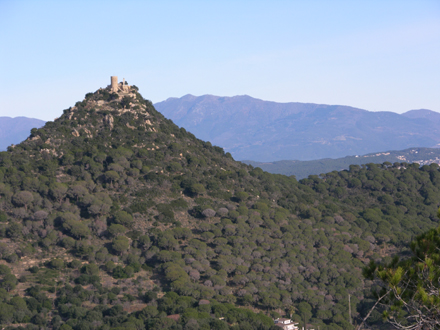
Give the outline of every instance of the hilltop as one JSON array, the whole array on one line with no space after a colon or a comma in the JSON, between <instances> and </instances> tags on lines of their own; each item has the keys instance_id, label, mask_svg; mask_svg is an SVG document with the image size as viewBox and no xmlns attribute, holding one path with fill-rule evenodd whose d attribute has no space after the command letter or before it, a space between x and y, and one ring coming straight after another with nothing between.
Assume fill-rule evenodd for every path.
<instances>
[{"instance_id":1,"label":"hilltop","mask_svg":"<svg viewBox=\"0 0 440 330\"><path fill-rule=\"evenodd\" d=\"M348 171L334 172L298 181L292 177L271 174L236 161L221 148L200 140L162 115L139 92L136 86L119 84L115 91L109 86L88 94L54 121L32 131L28 139L0 154L0 251L2 258L0 269L1 324L19 323L67 329L145 328L150 329L211 328L218 329L255 328L267 330L273 325L272 318L287 314L301 323L304 319L320 329L350 329L347 298L350 293L353 320L360 320L372 303L364 296L371 283L362 279L361 270L371 260L386 257L405 246L412 237L439 224L436 215L440 198L440 173L437 164L421 167L405 163L358 166L350 166ZM375 314L371 324L380 325L381 317Z\"/></svg>"},{"instance_id":2,"label":"hilltop","mask_svg":"<svg viewBox=\"0 0 440 330\"><path fill-rule=\"evenodd\" d=\"M291 102L292 103L280 103L260 100L247 96L222 97L211 95L196 96L186 95L180 98L170 98L154 105L158 110L177 124L192 132L199 138L210 141L231 153L235 159L268 162L284 160L299 160L303 161L327 158L338 158L350 155L359 155L388 150L399 150L416 147L436 147L440 142L439 132L440 113L428 110L414 110L401 114L390 112L373 112L346 106Z\"/></svg>"}]
</instances>

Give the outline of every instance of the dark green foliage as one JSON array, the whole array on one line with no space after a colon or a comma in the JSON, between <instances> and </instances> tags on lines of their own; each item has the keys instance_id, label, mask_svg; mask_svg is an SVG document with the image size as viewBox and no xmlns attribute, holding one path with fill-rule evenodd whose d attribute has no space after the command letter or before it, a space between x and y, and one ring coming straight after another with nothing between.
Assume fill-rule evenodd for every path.
<instances>
[{"instance_id":1,"label":"dark green foliage","mask_svg":"<svg viewBox=\"0 0 440 330\"><path fill-rule=\"evenodd\" d=\"M119 224L111 224L108 228L107 230L110 235L113 236L117 236L125 233L127 230L125 227Z\"/></svg>"},{"instance_id":2,"label":"dark green foliage","mask_svg":"<svg viewBox=\"0 0 440 330\"><path fill-rule=\"evenodd\" d=\"M126 211L132 214L134 213L138 213L145 214L149 211L147 210L153 206L154 206L154 202L150 200L148 201L142 202L144 201L135 201L130 207L126 208Z\"/></svg>"},{"instance_id":3,"label":"dark green foliage","mask_svg":"<svg viewBox=\"0 0 440 330\"><path fill-rule=\"evenodd\" d=\"M112 247L115 252L120 254L128 250L129 246L129 239L123 236L119 236L113 239Z\"/></svg>"},{"instance_id":4,"label":"dark green foliage","mask_svg":"<svg viewBox=\"0 0 440 330\"><path fill-rule=\"evenodd\" d=\"M122 266L117 266L113 269L112 274L112 276L117 279L130 278L134 273L135 272L133 267L132 266L120 267Z\"/></svg>"},{"instance_id":5,"label":"dark green foliage","mask_svg":"<svg viewBox=\"0 0 440 330\"><path fill-rule=\"evenodd\" d=\"M65 266L65 264L63 260L61 259L54 259L50 261L49 266L52 268L59 270L64 268Z\"/></svg>"},{"instance_id":6,"label":"dark green foliage","mask_svg":"<svg viewBox=\"0 0 440 330\"><path fill-rule=\"evenodd\" d=\"M133 217L128 213L124 211L116 211L113 218L113 222L116 224L122 225L128 228L131 228L133 224Z\"/></svg>"},{"instance_id":7,"label":"dark green foliage","mask_svg":"<svg viewBox=\"0 0 440 330\"><path fill-rule=\"evenodd\" d=\"M375 280L375 286L373 292L373 297L376 303L371 310L377 314L377 310L381 310L383 317L396 328L416 327L421 328L434 328L440 319L440 299L438 295L440 272L440 258L438 252L440 248L440 226L436 229L432 229L416 237L410 244L412 257L401 260L397 254L391 259L378 264L372 260L368 266L364 268L363 275L370 280ZM364 311L365 319L371 314Z\"/></svg>"},{"instance_id":8,"label":"dark green foliage","mask_svg":"<svg viewBox=\"0 0 440 330\"><path fill-rule=\"evenodd\" d=\"M23 259L36 259L38 267L27 273L24 284L44 287L26 298L29 312L21 318L41 325L76 329L91 328L95 318L102 329L127 327L155 329L163 327L208 329L229 327L226 322L210 318L210 313L223 317L235 328L269 329L272 324L267 316L251 313L235 305L255 308L273 316L293 312L296 318L307 318L322 329L347 329L347 296L351 294L353 315L356 315L356 305L370 283L361 281L361 269L368 258L375 258L407 243L414 236L436 225L435 217L440 199L440 173L436 165L420 167L401 163L350 167L349 171L335 172L309 177L298 182L296 178L270 174L235 161L221 149L201 140L168 121L135 91L123 103L107 90L99 90L43 128L32 132L33 138L0 155L0 234L6 243L0 246L0 255L18 269ZM147 308L130 316L115 305L150 300ZM110 275L117 279L111 286L123 289L118 293L109 290L100 277ZM167 291L166 300L153 295L153 279L158 291ZM180 313L181 319L177 322L165 318L164 313ZM44 290L57 294L53 302L42 296ZM197 306L200 299L209 299L210 305ZM45 308L61 319L48 318ZM65 268L62 259L71 261ZM359 304L359 311L365 310L365 305ZM43 258L50 263L39 263Z\"/></svg>"},{"instance_id":9,"label":"dark green foliage","mask_svg":"<svg viewBox=\"0 0 440 330\"><path fill-rule=\"evenodd\" d=\"M172 208L176 210L183 210L188 209L188 204L184 199L180 198L175 200L174 200L170 202L171 209Z\"/></svg>"},{"instance_id":10,"label":"dark green foliage","mask_svg":"<svg viewBox=\"0 0 440 330\"><path fill-rule=\"evenodd\" d=\"M7 215L4 211L0 211L0 222L5 222L7 219Z\"/></svg>"},{"instance_id":11,"label":"dark green foliage","mask_svg":"<svg viewBox=\"0 0 440 330\"><path fill-rule=\"evenodd\" d=\"M440 155L440 150L437 148L412 148L404 150L391 151L384 153L375 153L358 156L348 156L341 158L333 159L329 158L307 161L289 160L285 160L270 162L243 161L246 163L255 167L260 167L264 170L276 174L281 174L289 176L293 176L299 179L307 178L311 175L318 175L322 173L327 173L335 170L339 171L344 170L355 170L361 166L370 163L374 163L378 164L382 163L387 166L392 166L394 162L400 163L401 159L405 159L409 162L415 162L426 161L424 162L435 161Z\"/></svg>"},{"instance_id":12,"label":"dark green foliage","mask_svg":"<svg viewBox=\"0 0 440 330\"><path fill-rule=\"evenodd\" d=\"M174 220L174 213L172 209L171 205L167 204L159 204L156 206L159 213L159 215L155 218L159 221L166 223L173 222Z\"/></svg>"}]
</instances>

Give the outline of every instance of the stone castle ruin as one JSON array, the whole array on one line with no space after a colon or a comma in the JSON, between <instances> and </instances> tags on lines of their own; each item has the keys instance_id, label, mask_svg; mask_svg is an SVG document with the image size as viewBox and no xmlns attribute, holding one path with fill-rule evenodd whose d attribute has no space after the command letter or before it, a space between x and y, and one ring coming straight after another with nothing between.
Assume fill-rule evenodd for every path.
<instances>
[{"instance_id":1,"label":"stone castle ruin","mask_svg":"<svg viewBox=\"0 0 440 330\"><path fill-rule=\"evenodd\" d=\"M119 83L118 82L118 77L116 76L111 76L111 80L110 89L112 92L129 92L130 88L130 86L125 82L125 78L123 78L123 81Z\"/></svg>"}]
</instances>

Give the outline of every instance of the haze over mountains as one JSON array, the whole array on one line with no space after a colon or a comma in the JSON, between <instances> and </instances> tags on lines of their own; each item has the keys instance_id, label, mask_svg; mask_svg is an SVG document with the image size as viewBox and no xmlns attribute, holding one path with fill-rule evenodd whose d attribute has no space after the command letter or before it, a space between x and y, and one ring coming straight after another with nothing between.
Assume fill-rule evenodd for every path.
<instances>
[{"instance_id":1,"label":"haze over mountains","mask_svg":"<svg viewBox=\"0 0 440 330\"><path fill-rule=\"evenodd\" d=\"M44 125L45 121L33 118L21 117L17 117L13 118L9 117L0 117L0 151L6 150L8 146L12 144L16 144L26 139L29 135L32 128L39 128Z\"/></svg>"},{"instance_id":2,"label":"haze over mountains","mask_svg":"<svg viewBox=\"0 0 440 330\"><path fill-rule=\"evenodd\" d=\"M416 147L436 147L440 142L439 126L440 114L429 110L412 110L402 114L390 112L372 112L347 106L304 103L279 103L261 100L246 96L222 97L211 95L196 96L186 95L180 98L171 98L155 104L156 108L167 117L194 134L199 138L220 146L232 154L235 159L242 160L248 159L256 161L303 160L344 157L348 155L361 155L379 151L398 150Z\"/></svg>"},{"instance_id":3,"label":"haze over mountains","mask_svg":"<svg viewBox=\"0 0 440 330\"><path fill-rule=\"evenodd\" d=\"M208 95L197 97L189 94L180 98L170 98L155 105L160 112L200 138L222 147L237 159L255 164L282 161L296 162L314 160L321 161L326 158L353 158L358 155L419 147L437 147L440 142L439 126L440 122L440 113L425 109L412 110L402 114L390 112L372 112L345 106L302 103L280 103L265 101L246 96L223 97ZM31 129L41 127L45 122L38 119L22 117L0 117L0 150L5 150L9 145L21 142L28 136ZM287 166L284 162L280 173L279 163L275 165L260 164L265 169L274 173L295 174L302 177L305 172L297 173L292 169L285 170Z\"/></svg>"},{"instance_id":4,"label":"haze over mountains","mask_svg":"<svg viewBox=\"0 0 440 330\"><path fill-rule=\"evenodd\" d=\"M32 132L28 139L0 154L0 292L3 300L0 304L0 324L33 324L26 329L148 329L206 329L227 330L248 329L271 330L273 319L285 315L314 329L330 330L353 329L366 315L374 302L369 293L371 282L363 280L362 269L371 260L389 258L397 252L408 253L407 246L411 238L438 225L437 213L440 196L440 170L437 164L422 167L400 163L349 167L350 171L335 172L298 181L293 177L274 175L233 160L223 149L201 140L163 116L133 87L122 83L89 93L55 120ZM384 329L381 316L379 312L371 320L370 329Z\"/></svg>"},{"instance_id":5,"label":"haze over mountains","mask_svg":"<svg viewBox=\"0 0 440 330\"><path fill-rule=\"evenodd\" d=\"M265 171L276 174L281 174L289 176L294 175L298 180L306 178L310 175L317 175L334 171L348 170L352 165L381 164L386 162L391 163L399 162L408 163L418 163L420 166L434 164L440 164L440 148L412 148L404 150L372 153L360 156L347 156L342 158L332 159L330 158L306 161L290 160L285 160L273 162L259 162L248 160L243 160L244 163L260 168Z\"/></svg>"}]
</instances>

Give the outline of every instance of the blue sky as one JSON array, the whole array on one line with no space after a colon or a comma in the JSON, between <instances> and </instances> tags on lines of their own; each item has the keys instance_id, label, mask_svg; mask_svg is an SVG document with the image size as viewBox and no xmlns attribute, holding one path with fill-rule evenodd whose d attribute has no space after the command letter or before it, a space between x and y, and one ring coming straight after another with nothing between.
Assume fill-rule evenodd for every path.
<instances>
[{"instance_id":1,"label":"blue sky","mask_svg":"<svg viewBox=\"0 0 440 330\"><path fill-rule=\"evenodd\" d=\"M45 1L0 0L0 116L24 116L52 120L89 92L108 85L112 74L139 87L143 96L155 102L187 94L231 96L247 94L253 97L280 102L305 102L348 105L373 111L392 111L400 113L413 109L425 108L440 112L440 1L370 0L366 1L170 1Z\"/></svg>"}]
</instances>

